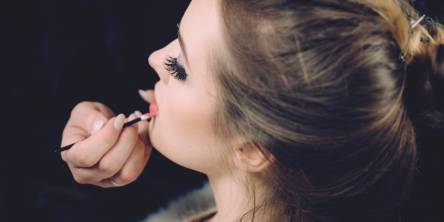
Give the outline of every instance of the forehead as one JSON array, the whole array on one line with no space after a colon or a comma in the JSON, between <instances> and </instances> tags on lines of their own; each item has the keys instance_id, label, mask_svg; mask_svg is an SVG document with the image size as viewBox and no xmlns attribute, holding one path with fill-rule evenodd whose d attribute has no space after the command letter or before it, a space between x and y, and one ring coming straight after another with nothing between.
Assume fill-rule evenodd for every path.
<instances>
[{"instance_id":1,"label":"forehead","mask_svg":"<svg viewBox=\"0 0 444 222\"><path fill-rule=\"evenodd\" d=\"M197 30L205 32L206 31L216 31L219 23L220 12L219 7L220 0L193 0L190 4L185 13L182 19L181 23L184 27L190 25Z\"/></svg>"},{"instance_id":2,"label":"forehead","mask_svg":"<svg viewBox=\"0 0 444 222\"><path fill-rule=\"evenodd\" d=\"M188 58L190 63L191 68L193 68L197 65L196 62L203 63L207 63L209 53L220 47L222 42L221 39L222 35L221 30L221 25L219 5L219 0L192 0L180 23L180 31L190 58Z\"/></svg>"}]
</instances>

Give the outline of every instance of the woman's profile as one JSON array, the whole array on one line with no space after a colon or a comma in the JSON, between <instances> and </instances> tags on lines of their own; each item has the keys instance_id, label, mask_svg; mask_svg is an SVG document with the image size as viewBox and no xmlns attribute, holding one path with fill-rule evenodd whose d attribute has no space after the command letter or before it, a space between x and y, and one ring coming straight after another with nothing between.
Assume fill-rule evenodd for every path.
<instances>
[{"instance_id":1,"label":"woman's profile","mask_svg":"<svg viewBox=\"0 0 444 222\"><path fill-rule=\"evenodd\" d=\"M74 108L64 131L62 145L84 140L61 154L77 182L105 187L122 186L135 180L147 164L152 148L179 165L206 174L208 178L214 204L205 205L205 211L168 219L170 221L252 221L256 222L381 221L396 212L405 199L415 172L417 157L416 125L424 125L436 130L444 126L444 32L442 26L418 14L407 0L318 0L314 1L274 0L251 1L243 0L192 0L178 27L178 38L149 56L148 62L160 78L153 90L141 91L142 96L151 103L151 111L156 114L149 123L144 122L122 129L125 119L123 115L116 116L106 105L94 102L82 102ZM147 221L160 221L153 217Z\"/></svg>"}]
</instances>

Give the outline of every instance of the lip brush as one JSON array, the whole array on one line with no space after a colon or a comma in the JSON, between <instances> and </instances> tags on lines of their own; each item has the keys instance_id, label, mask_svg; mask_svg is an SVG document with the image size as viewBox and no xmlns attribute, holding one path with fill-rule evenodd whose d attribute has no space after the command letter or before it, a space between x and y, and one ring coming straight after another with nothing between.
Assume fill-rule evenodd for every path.
<instances>
[{"instance_id":1,"label":"lip brush","mask_svg":"<svg viewBox=\"0 0 444 222\"><path fill-rule=\"evenodd\" d=\"M123 128L125 128L133 125L141 121L148 120L152 119L150 118L152 117L148 114L143 114L143 115L125 123L124 122ZM79 141L59 148L55 149L54 152L59 153L64 152L62 151L68 150L73 147L76 143L81 142Z\"/></svg>"}]
</instances>

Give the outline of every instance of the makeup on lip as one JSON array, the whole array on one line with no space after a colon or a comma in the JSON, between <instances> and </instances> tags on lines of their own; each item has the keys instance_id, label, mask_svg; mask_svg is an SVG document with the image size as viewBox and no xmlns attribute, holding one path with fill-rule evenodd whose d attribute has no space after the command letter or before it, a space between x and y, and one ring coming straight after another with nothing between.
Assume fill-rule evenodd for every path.
<instances>
[{"instance_id":1,"label":"makeup on lip","mask_svg":"<svg viewBox=\"0 0 444 222\"><path fill-rule=\"evenodd\" d=\"M138 90L139 94L144 101L149 103L149 107L148 108L150 115L154 117L155 116L158 114L158 108L156 100L156 97L154 91L156 90L147 90L152 92L151 96L149 95L148 95L147 91L142 90Z\"/></svg>"},{"instance_id":2,"label":"makeup on lip","mask_svg":"<svg viewBox=\"0 0 444 222\"><path fill-rule=\"evenodd\" d=\"M152 117L153 115L153 117L157 115L158 108L156 102L155 104L154 102L150 104L149 107L149 112Z\"/></svg>"},{"instance_id":3,"label":"makeup on lip","mask_svg":"<svg viewBox=\"0 0 444 222\"><path fill-rule=\"evenodd\" d=\"M155 94L153 94L152 98L149 105L149 111L150 115L154 116L152 117L157 116L158 112L158 108Z\"/></svg>"},{"instance_id":4,"label":"makeup on lip","mask_svg":"<svg viewBox=\"0 0 444 222\"><path fill-rule=\"evenodd\" d=\"M141 115L141 116L127 122L123 125L122 129L133 125L141 121L150 120L155 116L157 115L157 106L151 106L151 103L150 105L150 113L148 113ZM54 152L59 153L64 152L62 151L68 150L73 147L76 143L81 142L79 141L74 143L73 143L54 150ZM152 109L152 113L151 111Z\"/></svg>"}]
</instances>

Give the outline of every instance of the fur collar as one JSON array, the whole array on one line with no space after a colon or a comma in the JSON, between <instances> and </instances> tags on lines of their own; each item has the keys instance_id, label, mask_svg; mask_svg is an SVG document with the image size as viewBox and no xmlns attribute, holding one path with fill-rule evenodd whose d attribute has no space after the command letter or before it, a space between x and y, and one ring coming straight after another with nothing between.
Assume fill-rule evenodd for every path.
<instances>
[{"instance_id":1,"label":"fur collar","mask_svg":"<svg viewBox=\"0 0 444 222\"><path fill-rule=\"evenodd\" d=\"M203 187L192 191L177 199L168 204L167 207L161 209L157 212L149 215L146 219L140 222L182 222L190 220L190 218L193 218L203 213L204 212L208 212L215 208L215 203L212 191L208 183L205 183Z\"/></svg>"}]
</instances>

